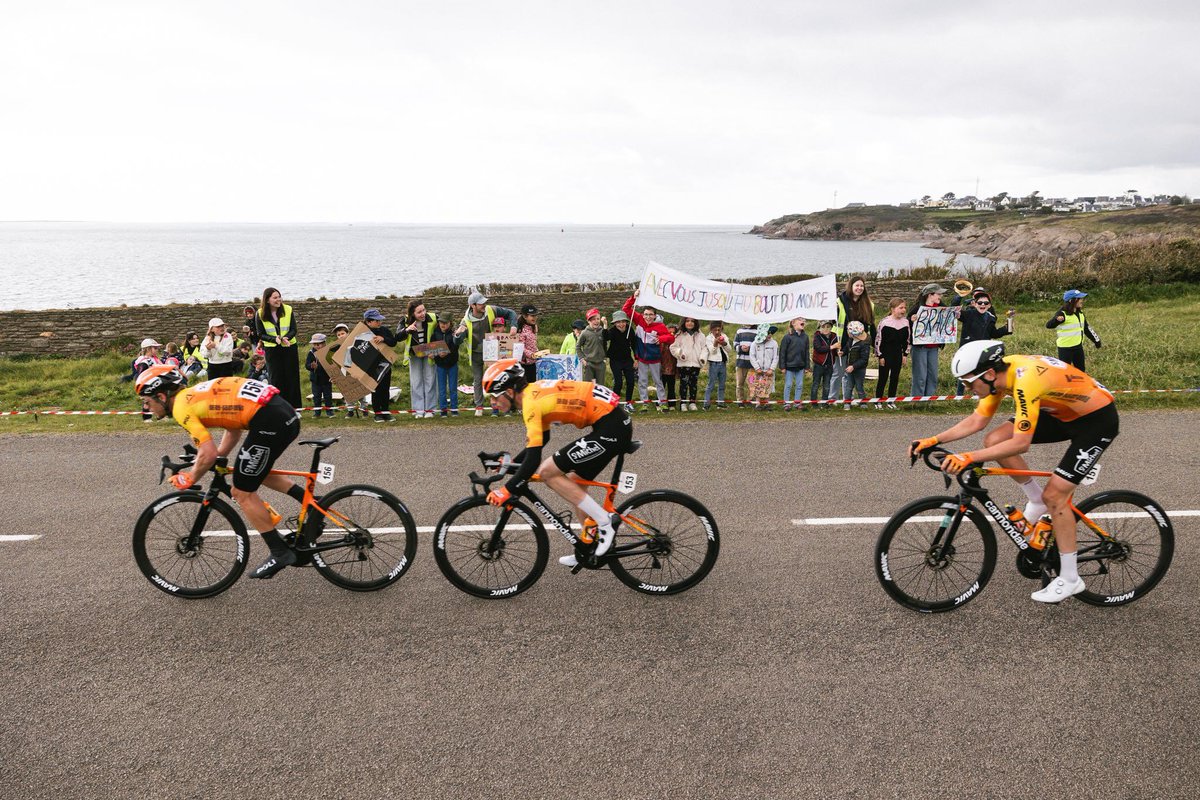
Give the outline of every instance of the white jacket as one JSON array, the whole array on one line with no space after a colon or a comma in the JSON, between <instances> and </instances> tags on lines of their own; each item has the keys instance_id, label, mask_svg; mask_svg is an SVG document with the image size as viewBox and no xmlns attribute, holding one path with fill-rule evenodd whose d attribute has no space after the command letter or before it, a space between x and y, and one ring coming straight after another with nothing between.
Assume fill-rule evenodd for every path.
<instances>
[{"instance_id":1,"label":"white jacket","mask_svg":"<svg viewBox=\"0 0 1200 800\"><path fill-rule=\"evenodd\" d=\"M710 333L705 337L706 344L707 360L711 362L717 362L721 361L721 353L724 352L724 361L728 363L733 361L731 347L732 340L728 335L724 335L726 340L724 345L718 347L716 343L716 338L714 334Z\"/></svg>"},{"instance_id":2,"label":"white jacket","mask_svg":"<svg viewBox=\"0 0 1200 800\"><path fill-rule=\"evenodd\" d=\"M210 338L206 335L202 341L201 346L204 356L210 364L223 364L231 362L234 348L234 341L231 335L227 332L213 342L210 347Z\"/></svg>"},{"instance_id":3,"label":"white jacket","mask_svg":"<svg viewBox=\"0 0 1200 800\"><path fill-rule=\"evenodd\" d=\"M775 370L778 365L778 343L768 338L761 342L751 344L749 359L754 370Z\"/></svg>"},{"instance_id":4,"label":"white jacket","mask_svg":"<svg viewBox=\"0 0 1200 800\"><path fill-rule=\"evenodd\" d=\"M689 334L681 331L670 346L670 353L676 357L678 367L697 368L702 366L708 357L708 345L704 336L698 332Z\"/></svg>"}]
</instances>

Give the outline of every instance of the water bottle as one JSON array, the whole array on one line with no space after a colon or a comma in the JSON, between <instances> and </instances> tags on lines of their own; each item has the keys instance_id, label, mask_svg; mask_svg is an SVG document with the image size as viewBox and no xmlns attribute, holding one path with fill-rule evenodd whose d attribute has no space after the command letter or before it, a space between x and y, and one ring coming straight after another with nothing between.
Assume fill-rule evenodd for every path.
<instances>
[{"instance_id":1,"label":"water bottle","mask_svg":"<svg viewBox=\"0 0 1200 800\"><path fill-rule=\"evenodd\" d=\"M581 528L580 541L586 544L592 544L596 539L598 531L598 523L589 517L585 517L581 524Z\"/></svg>"},{"instance_id":2,"label":"water bottle","mask_svg":"<svg viewBox=\"0 0 1200 800\"><path fill-rule=\"evenodd\" d=\"M1041 550L1046 546L1047 540L1052 533L1052 518L1049 514L1045 514L1037 522L1028 540L1030 546L1035 549Z\"/></svg>"},{"instance_id":3,"label":"water bottle","mask_svg":"<svg viewBox=\"0 0 1200 800\"><path fill-rule=\"evenodd\" d=\"M1008 518L1018 532L1024 533L1027 526L1027 522L1022 511L1011 504L1006 504L1004 510Z\"/></svg>"}]
</instances>

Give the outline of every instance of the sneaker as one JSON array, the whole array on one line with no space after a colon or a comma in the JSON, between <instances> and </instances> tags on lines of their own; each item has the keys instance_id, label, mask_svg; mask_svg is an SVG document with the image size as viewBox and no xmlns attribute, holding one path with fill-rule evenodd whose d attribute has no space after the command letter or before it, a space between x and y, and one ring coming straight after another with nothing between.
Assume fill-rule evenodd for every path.
<instances>
[{"instance_id":1,"label":"sneaker","mask_svg":"<svg viewBox=\"0 0 1200 800\"><path fill-rule=\"evenodd\" d=\"M679 408L680 413L681 412L686 412L689 410L687 404L681 404Z\"/></svg>"},{"instance_id":2,"label":"sneaker","mask_svg":"<svg viewBox=\"0 0 1200 800\"><path fill-rule=\"evenodd\" d=\"M327 417L331 419L335 417L335 411L331 409L327 411Z\"/></svg>"},{"instance_id":3,"label":"sneaker","mask_svg":"<svg viewBox=\"0 0 1200 800\"><path fill-rule=\"evenodd\" d=\"M1031 599L1043 603L1057 603L1083 591L1085 587L1084 581L1080 578L1070 583L1058 576L1042 589L1031 594Z\"/></svg>"},{"instance_id":4,"label":"sneaker","mask_svg":"<svg viewBox=\"0 0 1200 800\"><path fill-rule=\"evenodd\" d=\"M578 565L578 561L575 555L568 555L566 556L562 556L558 558L558 563L569 568L573 568Z\"/></svg>"},{"instance_id":5,"label":"sneaker","mask_svg":"<svg viewBox=\"0 0 1200 800\"><path fill-rule=\"evenodd\" d=\"M710 406L712 405L707 403L703 405L703 410L706 411L710 410L712 406Z\"/></svg>"},{"instance_id":6,"label":"sneaker","mask_svg":"<svg viewBox=\"0 0 1200 800\"><path fill-rule=\"evenodd\" d=\"M449 414L447 410L443 409L440 413L441 417L445 418L449 416Z\"/></svg>"},{"instance_id":7,"label":"sneaker","mask_svg":"<svg viewBox=\"0 0 1200 800\"><path fill-rule=\"evenodd\" d=\"M477 417L481 417L483 414L483 410L477 408L474 415Z\"/></svg>"},{"instance_id":8,"label":"sneaker","mask_svg":"<svg viewBox=\"0 0 1200 800\"><path fill-rule=\"evenodd\" d=\"M726 407L724 403L717 403L715 407L717 411L724 411Z\"/></svg>"},{"instance_id":9,"label":"sneaker","mask_svg":"<svg viewBox=\"0 0 1200 800\"><path fill-rule=\"evenodd\" d=\"M460 415L459 414L458 410L452 410L450 414L454 417L458 417Z\"/></svg>"},{"instance_id":10,"label":"sneaker","mask_svg":"<svg viewBox=\"0 0 1200 800\"><path fill-rule=\"evenodd\" d=\"M844 411L849 411L851 407L851 405L850 404L846 404L842 406Z\"/></svg>"},{"instance_id":11,"label":"sneaker","mask_svg":"<svg viewBox=\"0 0 1200 800\"><path fill-rule=\"evenodd\" d=\"M376 414L374 418L374 422L379 423L386 423L388 420L388 418L380 414Z\"/></svg>"},{"instance_id":12,"label":"sneaker","mask_svg":"<svg viewBox=\"0 0 1200 800\"><path fill-rule=\"evenodd\" d=\"M883 407L881 403L876 402L875 404L874 402L874 409L877 410L882 410L882 406Z\"/></svg>"},{"instance_id":13,"label":"sneaker","mask_svg":"<svg viewBox=\"0 0 1200 800\"><path fill-rule=\"evenodd\" d=\"M428 411L424 414L425 418L434 418L435 414L432 412Z\"/></svg>"},{"instance_id":14,"label":"sneaker","mask_svg":"<svg viewBox=\"0 0 1200 800\"><path fill-rule=\"evenodd\" d=\"M664 404L658 404L657 409L660 413L664 413L670 411L670 407Z\"/></svg>"},{"instance_id":15,"label":"sneaker","mask_svg":"<svg viewBox=\"0 0 1200 800\"><path fill-rule=\"evenodd\" d=\"M886 405L888 409L895 410L897 407L895 403L893 402L887 402Z\"/></svg>"},{"instance_id":16,"label":"sneaker","mask_svg":"<svg viewBox=\"0 0 1200 800\"><path fill-rule=\"evenodd\" d=\"M689 410L694 412L698 410L697 405L696 403L692 402L688 405Z\"/></svg>"},{"instance_id":17,"label":"sneaker","mask_svg":"<svg viewBox=\"0 0 1200 800\"><path fill-rule=\"evenodd\" d=\"M322 411L318 410L313 412L313 418L315 419L320 419L321 417L321 412Z\"/></svg>"}]
</instances>

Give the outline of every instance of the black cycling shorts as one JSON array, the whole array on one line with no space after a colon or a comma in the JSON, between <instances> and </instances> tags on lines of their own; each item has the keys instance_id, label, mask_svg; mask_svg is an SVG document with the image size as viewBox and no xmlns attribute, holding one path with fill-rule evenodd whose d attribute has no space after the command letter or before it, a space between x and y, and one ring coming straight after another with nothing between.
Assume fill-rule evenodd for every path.
<instances>
[{"instance_id":1,"label":"black cycling shorts","mask_svg":"<svg viewBox=\"0 0 1200 800\"><path fill-rule=\"evenodd\" d=\"M594 480L605 466L621 453L626 452L632 440L632 422L629 415L622 406L618 406L596 421L589 432L555 452L552 457L554 464L565 474L573 473L584 480Z\"/></svg>"},{"instance_id":2,"label":"black cycling shorts","mask_svg":"<svg viewBox=\"0 0 1200 800\"><path fill-rule=\"evenodd\" d=\"M255 413L248 426L246 436L236 458L233 483L234 488L249 492L257 491L277 459L299 434L300 426L300 414L283 398L277 395Z\"/></svg>"},{"instance_id":3,"label":"black cycling shorts","mask_svg":"<svg viewBox=\"0 0 1200 800\"><path fill-rule=\"evenodd\" d=\"M1054 470L1055 474L1077 485L1089 474L1099 459L1119 433L1119 419L1115 404L1111 404L1070 422L1063 422L1047 413L1039 411L1032 440L1034 444L1070 441L1070 446Z\"/></svg>"}]
</instances>

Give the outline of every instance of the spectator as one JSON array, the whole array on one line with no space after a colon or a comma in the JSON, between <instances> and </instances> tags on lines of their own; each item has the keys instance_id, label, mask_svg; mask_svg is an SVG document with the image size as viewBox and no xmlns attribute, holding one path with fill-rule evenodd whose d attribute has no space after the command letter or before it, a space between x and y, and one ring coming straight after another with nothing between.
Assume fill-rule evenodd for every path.
<instances>
[{"instance_id":1,"label":"spectator","mask_svg":"<svg viewBox=\"0 0 1200 800\"><path fill-rule=\"evenodd\" d=\"M472 368L473 379L475 415L482 416L484 395L482 385L484 366L482 344L485 335L493 331L495 319L502 318L510 329L510 333L516 333L517 315L512 309L487 304L488 298L479 292L472 292L468 299L468 309L461 323L465 326L469 361Z\"/></svg>"},{"instance_id":2,"label":"spectator","mask_svg":"<svg viewBox=\"0 0 1200 800\"><path fill-rule=\"evenodd\" d=\"M731 358L731 345L728 338L723 331L723 323L719 321L714 321L709 324L710 331L706 338L708 379L706 387L704 402L704 408L709 409L712 403L712 395L715 386L717 396L716 405L717 410L724 410L725 404L725 386L727 379L727 366Z\"/></svg>"},{"instance_id":3,"label":"spectator","mask_svg":"<svg viewBox=\"0 0 1200 800\"><path fill-rule=\"evenodd\" d=\"M769 410L774 387L775 371L778 365L778 345L772 337L779 330L774 326L763 323L758 326L756 334L750 348L749 356L752 372L747 378L747 387L753 402L759 410Z\"/></svg>"},{"instance_id":4,"label":"spectator","mask_svg":"<svg viewBox=\"0 0 1200 800\"><path fill-rule=\"evenodd\" d=\"M912 389L911 394L915 397L932 396L937 394L938 374L938 358L942 344L918 344L914 342L911 346L912 374ZM945 288L937 284L926 284L921 290L917 303L909 308L908 313L910 324L910 335L914 332L911 326L914 326L918 310L922 307L945 307L942 301L942 295L946 292Z\"/></svg>"},{"instance_id":5,"label":"spectator","mask_svg":"<svg viewBox=\"0 0 1200 800\"><path fill-rule=\"evenodd\" d=\"M607 321L595 307L586 312L587 326L580 334L576 343L578 355L581 361L581 379L605 386L606 370L605 366Z\"/></svg>"},{"instance_id":6,"label":"spectator","mask_svg":"<svg viewBox=\"0 0 1200 800\"><path fill-rule=\"evenodd\" d=\"M231 363L234 376L242 375L251 357L252 352L262 354L262 350L252 351L250 342L243 342L242 345L235 347Z\"/></svg>"},{"instance_id":7,"label":"spectator","mask_svg":"<svg viewBox=\"0 0 1200 800\"><path fill-rule=\"evenodd\" d=\"M437 399L441 416L445 417L449 414L458 417L458 378L459 348L466 335L466 327L460 324L457 329L451 329L451 320L448 315L437 317L437 324L431 335L431 342L444 342L450 353L434 357Z\"/></svg>"},{"instance_id":8,"label":"spectator","mask_svg":"<svg viewBox=\"0 0 1200 800\"><path fill-rule=\"evenodd\" d=\"M753 324L744 324L735 335L733 343L734 352L736 356L735 365L735 396L739 407L747 406L748 394L747 379L752 368L749 356L750 349L756 338L758 326Z\"/></svg>"},{"instance_id":9,"label":"spectator","mask_svg":"<svg viewBox=\"0 0 1200 800\"><path fill-rule=\"evenodd\" d=\"M673 341L673 337L667 327L657 317L656 310L651 306L644 306L642 313L634 312L634 304L640 292L640 287L626 301L622 310L629 316L634 325L634 356L637 363L639 395L644 409L648 410L648 386L651 379L654 380L659 411L666 411L666 392L661 373L662 347L668 347Z\"/></svg>"},{"instance_id":10,"label":"spectator","mask_svg":"<svg viewBox=\"0 0 1200 800\"><path fill-rule=\"evenodd\" d=\"M635 382L635 366L632 337L628 316L622 309L613 313L612 325L605 333L606 351L613 374L613 391L625 400L628 410L633 411L632 401Z\"/></svg>"},{"instance_id":11,"label":"spectator","mask_svg":"<svg viewBox=\"0 0 1200 800\"><path fill-rule=\"evenodd\" d=\"M698 380L701 369L708 361L708 347L706 338L700 330L698 322L694 317L684 317L681 321L675 340L670 347L670 353L676 358L679 377L679 407L681 411L697 411L697 394Z\"/></svg>"},{"instance_id":12,"label":"spectator","mask_svg":"<svg viewBox=\"0 0 1200 800\"><path fill-rule=\"evenodd\" d=\"M578 339L587 325L586 321L577 319L572 324L571 329L562 342L559 353L561 355L576 355Z\"/></svg>"},{"instance_id":13,"label":"spectator","mask_svg":"<svg viewBox=\"0 0 1200 800\"><path fill-rule=\"evenodd\" d=\"M162 359L164 364L172 365L178 369L182 368L182 358L179 346L174 341L166 343Z\"/></svg>"},{"instance_id":14,"label":"spectator","mask_svg":"<svg viewBox=\"0 0 1200 800\"><path fill-rule=\"evenodd\" d=\"M232 365L234 345L233 337L227 332L225 323L218 316L209 320L207 333L201 344L201 352L208 364L208 376L212 379L231 376L235 373Z\"/></svg>"},{"instance_id":15,"label":"spectator","mask_svg":"<svg viewBox=\"0 0 1200 800\"><path fill-rule=\"evenodd\" d=\"M153 366L164 363L160 357L160 349L162 345L153 338L146 338L141 341L139 356L133 360L132 369L135 382L138 375ZM154 422L154 416L149 410L146 400L142 398L142 422Z\"/></svg>"},{"instance_id":16,"label":"spectator","mask_svg":"<svg viewBox=\"0 0 1200 800\"><path fill-rule=\"evenodd\" d=\"M1087 293L1071 288L1063 294L1063 305L1046 324L1047 329L1057 329L1057 351L1059 360L1063 361L1076 367L1081 371L1085 371L1085 356L1083 346L1084 338L1090 339L1098 350L1101 346L1101 338L1088 323L1082 310Z\"/></svg>"},{"instance_id":17,"label":"spectator","mask_svg":"<svg viewBox=\"0 0 1200 800\"><path fill-rule=\"evenodd\" d=\"M382 370L377 384L371 395L371 403L375 423L385 423L395 421L396 417L390 410L390 395L392 368L390 364ZM363 321L369 329L372 343L376 345L396 346L398 340L395 334L383 324L386 318L378 308L369 308L363 314ZM419 403L417 396L417 380L424 380L424 370L419 368L417 373L420 377L413 379L414 371L410 368L410 383L413 392L412 403L414 418L420 418L425 413L421 410L432 405L424 395L426 390L422 384L422 396ZM407 329L410 335L415 327L424 331L424 316L417 320L412 320ZM428 394L432 395L432 388L428 387ZM366 338L360 334L358 340ZM417 360L414 353L413 361ZM427 416L433 416L431 411ZM414 307L410 303L410 310Z\"/></svg>"},{"instance_id":18,"label":"spectator","mask_svg":"<svg viewBox=\"0 0 1200 800\"><path fill-rule=\"evenodd\" d=\"M676 388L678 373L678 366L677 361L670 349L673 345L660 347L660 372L663 384L666 388L666 403L665 410L669 411L676 408ZM672 336L678 336L678 325L671 324L666 326ZM663 408L660 395L660 409Z\"/></svg>"},{"instance_id":19,"label":"spectator","mask_svg":"<svg viewBox=\"0 0 1200 800\"><path fill-rule=\"evenodd\" d=\"M257 324L255 320L257 312L253 305L246 305L243 310L244 319L242 328L243 338L250 342L253 350L259 348L259 336L257 330Z\"/></svg>"},{"instance_id":20,"label":"spectator","mask_svg":"<svg viewBox=\"0 0 1200 800\"><path fill-rule=\"evenodd\" d=\"M861 321L871 341L874 337L876 330L873 304L866 289L865 280L860 276L852 276L847 280L846 289L838 296L838 318L836 331L840 342L845 343L844 348L840 349L834 362L830 383L829 400L848 398L851 381L844 371L848 361L848 350L854 338L847 335L846 326L852 321Z\"/></svg>"},{"instance_id":21,"label":"spectator","mask_svg":"<svg viewBox=\"0 0 1200 800\"><path fill-rule=\"evenodd\" d=\"M855 399L865 400L865 372L868 366L871 347L871 338L862 322L857 320L852 320L847 325L846 330L850 343L846 350L846 366L845 371L848 384L843 410L849 410L851 401ZM876 409L883 407L876 401Z\"/></svg>"},{"instance_id":22,"label":"spectator","mask_svg":"<svg viewBox=\"0 0 1200 800\"><path fill-rule=\"evenodd\" d=\"M260 381L264 383L270 383L269 368L264 354L259 352L254 352L250 358L247 375L248 379Z\"/></svg>"},{"instance_id":23,"label":"spectator","mask_svg":"<svg viewBox=\"0 0 1200 800\"><path fill-rule=\"evenodd\" d=\"M368 412L369 405L366 399L363 398L353 402L345 401L344 400L347 412L346 418L351 419L361 415L364 419ZM344 323L337 323L334 327L334 331L337 343L331 350L331 354L340 348L341 344L345 339L349 332L349 326Z\"/></svg>"},{"instance_id":24,"label":"spectator","mask_svg":"<svg viewBox=\"0 0 1200 800\"><path fill-rule=\"evenodd\" d=\"M980 340L990 340L1009 335L1013 332L1013 322L1016 312L1011 309L1007 311L1005 324L998 324L989 293L983 289L975 289L971 294L971 301L960 311L960 347L968 342ZM960 396L965 393L965 385L958 380L956 391ZM965 298L956 297L960 302Z\"/></svg>"},{"instance_id":25,"label":"spectator","mask_svg":"<svg viewBox=\"0 0 1200 800\"><path fill-rule=\"evenodd\" d=\"M428 312L423 301L416 299L409 302L400 330L395 335L392 342L387 340L391 333L381 325L378 330L387 332L379 335L382 343L392 346L400 340L405 341L402 362L409 369L410 391L410 404L414 419L432 418L437 407L436 390L436 366L431 359L417 352L412 348L428 344L436 327L437 315ZM373 405L378 404L373 395Z\"/></svg>"},{"instance_id":26,"label":"spectator","mask_svg":"<svg viewBox=\"0 0 1200 800\"><path fill-rule=\"evenodd\" d=\"M525 377L528 382L536 381L536 366L538 349L538 322L539 312L535 305L528 304L523 306L517 323L517 337L524 347L520 361L525 371ZM574 337L569 334L564 342L571 341L571 354L574 354Z\"/></svg>"},{"instance_id":27,"label":"spectator","mask_svg":"<svg viewBox=\"0 0 1200 800\"><path fill-rule=\"evenodd\" d=\"M317 355L317 350L324 346L327 338L324 333L314 333L310 340L310 349L306 355L305 368L309 373L311 386L313 394L313 418L320 418L323 410L330 419L334 416L331 378L319 361Z\"/></svg>"},{"instance_id":28,"label":"spectator","mask_svg":"<svg viewBox=\"0 0 1200 800\"><path fill-rule=\"evenodd\" d=\"M810 340L805 330L806 320L802 317L797 317L791 321L788 332L783 338L779 346L779 365L785 374L783 397L785 411L790 411L795 407L802 408L805 374L810 367Z\"/></svg>"},{"instance_id":29,"label":"spectator","mask_svg":"<svg viewBox=\"0 0 1200 800\"><path fill-rule=\"evenodd\" d=\"M200 337L195 331L188 331L185 336L183 347L181 348L182 364L181 370L186 377L204 380L207 376L207 362L204 358L200 346Z\"/></svg>"},{"instance_id":30,"label":"spectator","mask_svg":"<svg viewBox=\"0 0 1200 800\"><path fill-rule=\"evenodd\" d=\"M299 333L298 320L291 306L283 303L280 292L271 286L264 290L259 311L254 317L260 345L264 350L272 384L279 389L280 396L295 408L302 407L300 387L297 338ZM213 373L213 364L210 356L210 377Z\"/></svg>"},{"instance_id":31,"label":"spectator","mask_svg":"<svg viewBox=\"0 0 1200 800\"><path fill-rule=\"evenodd\" d=\"M894 397L896 396L900 371L907 362L910 344L910 326L906 314L906 304L902 298L894 297L889 302L889 314L880 322L875 341L875 348L879 363L879 375L876 396L888 398L887 403L888 408L895 409Z\"/></svg>"},{"instance_id":32,"label":"spectator","mask_svg":"<svg viewBox=\"0 0 1200 800\"><path fill-rule=\"evenodd\" d=\"M840 344L837 334L833 331L834 321L826 319L820 323L817 333L813 336L812 383L810 394L810 402L824 401L830 394L829 388Z\"/></svg>"}]
</instances>

